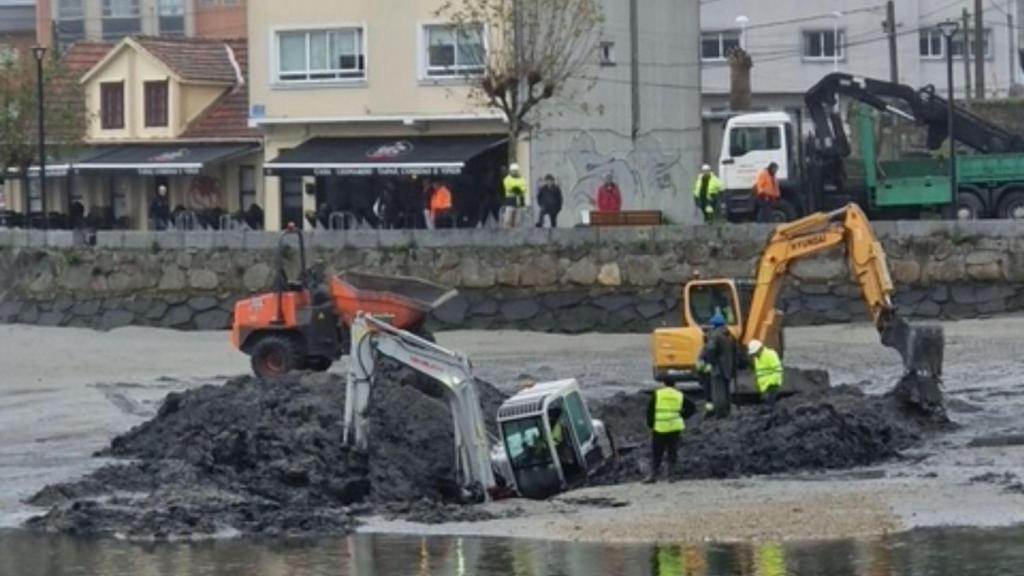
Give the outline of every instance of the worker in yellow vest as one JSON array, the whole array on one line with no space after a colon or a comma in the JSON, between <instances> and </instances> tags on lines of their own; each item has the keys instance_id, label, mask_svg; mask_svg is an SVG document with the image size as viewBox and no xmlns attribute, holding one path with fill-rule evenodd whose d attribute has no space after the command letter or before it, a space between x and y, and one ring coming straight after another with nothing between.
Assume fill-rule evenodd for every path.
<instances>
[{"instance_id":1,"label":"worker in yellow vest","mask_svg":"<svg viewBox=\"0 0 1024 576\"><path fill-rule=\"evenodd\" d=\"M527 201L528 191L528 184L525 178L522 176L520 166L513 162L508 169L508 173L503 180L504 203L503 218L506 227L517 227L520 223L520 214L525 206Z\"/></svg>"},{"instance_id":2,"label":"worker in yellow vest","mask_svg":"<svg viewBox=\"0 0 1024 576\"><path fill-rule=\"evenodd\" d=\"M685 428L685 420L693 411L693 404L688 402L683 393L675 388L673 382L667 380L652 396L648 404L647 419L648 426L652 431L652 470L645 483L653 483L657 481L663 459L667 456L670 480L675 478L680 438Z\"/></svg>"},{"instance_id":3,"label":"worker in yellow vest","mask_svg":"<svg viewBox=\"0 0 1024 576\"><path fill-rule=\"evenodd\" d=\"M750 341L748 345L748 351L754 370L757 389L763 403L771 407L775 405L783 383L784 369L781 361L776 351L766 346L760 341L755 339Z\"/></svg>"}]
</instances>

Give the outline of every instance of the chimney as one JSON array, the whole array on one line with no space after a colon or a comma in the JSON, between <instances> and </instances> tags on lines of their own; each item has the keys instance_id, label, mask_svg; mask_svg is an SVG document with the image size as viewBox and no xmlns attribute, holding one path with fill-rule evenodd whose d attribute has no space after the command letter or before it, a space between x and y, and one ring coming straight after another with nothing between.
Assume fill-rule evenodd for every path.
<instances>
[{"instance_id":1,"label":"chimney","mask_svg":"<svg viewBox=\"0 0 1024 576\"><path fill-rule=\"evenodd\" d=\"M36 0L36 42L40 45L52 48L54 44L53 39L54 20L53 15L52 0Z\"/></svg>"}]
</instances>

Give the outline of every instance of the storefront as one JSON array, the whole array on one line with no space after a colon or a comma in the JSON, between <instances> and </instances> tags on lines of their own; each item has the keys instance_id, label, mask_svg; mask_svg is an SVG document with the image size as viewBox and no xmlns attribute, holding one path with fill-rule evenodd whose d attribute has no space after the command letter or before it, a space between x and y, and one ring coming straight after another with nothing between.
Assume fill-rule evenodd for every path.
<instances>
[{"instance_id":1,"label":"storefront","mask_svg":"<svg viewBox=\"0 0 1024 576\"><path fill-rule=\"evenodd\" d=\"M427 205L431 185L444 185L452 192L453 206L452 225L475 226L484 212L500 200L501 169L507 160L507 138L502 135L465 135L349 138L321 137L311 139L294 148L282 151L263 168L266 176L280 179L281 207L280 226L305 221L307 226L330 228L348 228L354 226L409 228L424 227L423 211Z\"/></svg>"}]
</instances>

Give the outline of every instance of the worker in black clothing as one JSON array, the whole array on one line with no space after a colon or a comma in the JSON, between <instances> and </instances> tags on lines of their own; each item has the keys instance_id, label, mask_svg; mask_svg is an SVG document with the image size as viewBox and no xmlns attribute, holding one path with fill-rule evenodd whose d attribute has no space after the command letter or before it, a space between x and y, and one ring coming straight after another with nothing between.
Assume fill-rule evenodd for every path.
<instances>
[{"instance_id":1,"label":"worker in black clothing","mask_svg":"<svg viewBox=\"0 0 1024 576\"><path fill-rule=\"evenodd\" d=\"M730 385L735 376L736 370L736 342L729 330L724 316L720 310L716 310L710 321L711 329L706 338L706 342L700 354L702 373L701 383L704 387L705 397L705 413L713 412L712 395L712 389L716 386L720 386L722 390L730 391Z\"/></svg>"},{"instance_id":2,"label":"worker in black clothing","mask_svg":"<svg viewBox=\"0 0 1024 576\"><path fill-rule=\"evenodd\" d=\"M670 480L675 477L679 442L685 427L685 418L690 416L694 411L693 405L681 391L675 389L673 381L666 381L663 386L652 394L647 410L647 423L652 432L652 469L645 483L655 483L660 472L661 464L667 453Z\"/></svg>"}]
</instances>

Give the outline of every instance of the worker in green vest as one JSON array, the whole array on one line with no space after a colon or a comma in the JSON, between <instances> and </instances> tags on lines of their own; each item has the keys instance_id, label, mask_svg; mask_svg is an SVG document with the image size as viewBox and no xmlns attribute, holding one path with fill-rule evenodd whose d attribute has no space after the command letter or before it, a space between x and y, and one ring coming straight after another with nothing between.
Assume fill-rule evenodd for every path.
<instances>
[{"instance_id":1,"label":"worker in green vest","mask_svg":"<svg viewBox=\"0 0 1024 576\"><path fill-rule=\"evenodd\" d=\"M507 227L516 227L518 224L518 215L525 206L528 192L528 183L521 173L520 166L513 162L508 169L508 174L503 178L504 206L504 221Z\"/></svg>"},{"instance_id":2,"label":"worker in green vest","mask_svg":"<svg viewBox=\"0 0 1024 576\"><path fill-rule=\"evenodd\" d=\"M766 346L760 341L755 339L750 341L748 345L748 353L751 358L754 369L757 389L763 403L771 407L775 405L783 383L784 369L778 354L776 351Z\"/></svg>"},{"instance_id":3,"label":"worker in green vest","mask_svg":"<svg viewBox=\"0 0 1024 576\"><path fill-rule=\"evenodd\" d=\"M711 223L715 221L719 202L719 196L722 185L709 164L703 164L701 171L696 180L693 191L694 200L704 219L705 223Z\"/></svg>"},{"instance_id":4,"label":"worker in green vest","mask_svg":"<svg viewBox=\"0 0 1024 576\"><path fill-rule=\"evenodd\" d=\"M682 392L674 388L674 382L667 381L652 395L648 404L647 417L648 426L652 431L652 470L645 483L653 483L657 481L662 462L667 456L670 480L677 474L676 468L680 438L685 428L685 420L693 411L693 404L688 402Z\"/></svg>"}]
</instances>

